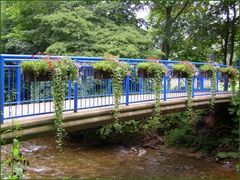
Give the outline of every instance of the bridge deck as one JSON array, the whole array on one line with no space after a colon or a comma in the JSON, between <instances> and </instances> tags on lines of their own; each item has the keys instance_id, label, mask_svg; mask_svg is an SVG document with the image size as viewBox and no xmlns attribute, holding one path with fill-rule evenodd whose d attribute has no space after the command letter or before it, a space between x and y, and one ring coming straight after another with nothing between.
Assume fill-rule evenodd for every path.
<instances>
[{"instance_id":1,"label":"bridge deck","mask_svg":"<svg viewBox=\"0 0 240 180\"><path fill-rule=\"evenodd\" d=\"M53 104L52 100L47 102L39 102L24 104L15 105L7 106L4 107L4 112L5 122L9 119L20 117L27 116L39 116L39 114L48 114L53 112ZM90 98L78 99L78 109L85 109L97 107L108 106L112 106L113 104L113 96L105 96L103 97L94 97ZM138 95L140 94L136 95L130 95L129 97L129 101L130 103L134 103L146 101L150 101L154 100L155 96L154 94L144 94ZM183 93L167 93L167 101L170 99L181 98L181 97L185 98L186 96L186 92L181 92ZM66 111L70 110L72 112L74 108L74 100L65 100L64 105L64 110ZM193 95L198 96L210 95L209 94L209 92L197 92ZM122 96L121 99L121 103L124 104L126 96ZM220 92L216 94L227 94L230 92ZM161 95L162 100L163 99L163 95Z\"/></svg>"},{"instance_id":2,"label":"bridge deck","mask_svg":"<svg viewBox=\"0 0 240 180\"><path fill-rule=\"evenodd\" d=\"M113 113L113 106L108 106L104 107L99 107L92 109L82 109L75 113L71 111L64 112L64 117L63 126L68 132L86 129L90 128L97 127L114 122ZM39 116L35 116L23 117L18 119L18 123L21 128L18 133L22 140L40 137L54 134L55 130L54 125L53 127L54 113ZM120 107L120 120L122 121L134 119L140 119L151 116L154 111L154 101L149 101L147 102L143 102L131 104L127 106L123 104ZM161 101L161 111L162 115L184 111L186 110L186 97L175 99L170 99L166 101ZM14 125L9 118L2 126L1 133L3 139L8 143L10 142L14 135L9 129L13 129ZM205 108L209 106L211 95L207 95L205 96L198 96L193 98L193 108L199 109L200 108ZM221 105L228 106L232 95L228 94L218 94L216 97L216 106Z\"/></svg>"}]
</instances>

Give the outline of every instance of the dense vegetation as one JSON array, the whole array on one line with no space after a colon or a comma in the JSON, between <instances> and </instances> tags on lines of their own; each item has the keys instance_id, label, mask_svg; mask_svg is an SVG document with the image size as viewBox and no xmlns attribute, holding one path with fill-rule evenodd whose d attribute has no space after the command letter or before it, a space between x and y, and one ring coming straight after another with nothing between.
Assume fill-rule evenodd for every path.
<instances>
[{"instance_id":1,"label":"dense vegetation","mask_svg":"<svg viewBox=\"0 0 240 180\"><path fill-rule=\"evenodd\" d=\"M102 56L107 53L124 57L144 58L155 56L159 58L182 59L207 61L208 60L216 61L231 65L240 56L239 44L240 32L238 27L239 25L239 3L237 0L209 1L201 1L185 0L181 1L171 0L160 0L132 1L128 0L104 1L1 1L1 22L2 52L7 53L16 53L35 54L39 52L43 52L47 54L72 54L86 56ZM144 12L143 9L149 10L148 17L144 18L138 18L138 15ZM161 51L165 54L164 57Z\"/></svg>"}]
</instances>

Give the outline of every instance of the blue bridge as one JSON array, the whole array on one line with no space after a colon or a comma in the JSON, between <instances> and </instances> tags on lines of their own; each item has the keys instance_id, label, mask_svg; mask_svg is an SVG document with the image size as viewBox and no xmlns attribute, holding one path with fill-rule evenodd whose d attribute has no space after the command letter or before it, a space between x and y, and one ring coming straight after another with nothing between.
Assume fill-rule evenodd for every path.
<instances>
[{"instance_id":1,"label":"blue bridge","mask_svg":"<svg viewBox=\"0 0 240 180\"><path fill-rule=\"evenodd\" d=\"M46 56L40 55L33 56L31 55L23 55L1 54L0 71L0 108L1 114L0 118L2 125L2 131L9 129L12 125L11 120L18 121L23 129L22 136L35 136L54 130L50 122L53 118L52 81L42 82L27 82L23 81L23 77L20 65L24 60L37 60ZM112 121L112 117L111 113L113 104L113 99L111 79L97 80L93 78L93 71L92 64L104 58L98 57L86 57L72 56L70 57L79 67L79 77L75 82L68 81L66 85L67 89L64 104L64 110L65 128L71 127L71 130L80 129L103 125ZM123 91L121 99L121 115L123 119L132 118L139 116L151 115L155 97L153 85L153 80L150 78L139 78L136 74L136 65L147 60L145 59L140 59L120 58L119 61L123 61L129 63L133 68L131 74L125 78L123 85ZM163 78L163 88L161 96L163 107L162 111L167 113L184 110L187 92L187 83L185 78L172 78L172 65L180 62L179 61L167 60L159 60L168 67L169 71ZM208 105L211 93L210 89L211 85L211 80L197 75L192 80L192 94L194 106L199 107ZM223 81L219 72L216 73L216 103L229 103L231 95L228 86L228 82ZM199 62L193 62L197 68L201 67L205 63ZM51 58L58 58L62 56L51 56ZM35 129L40 126L43 129ZM217 64L221 67L226 65ZM84 123L84 127L80 126ZM6 138L9 136L6 133Z\"/></svg>"}]
</instances>

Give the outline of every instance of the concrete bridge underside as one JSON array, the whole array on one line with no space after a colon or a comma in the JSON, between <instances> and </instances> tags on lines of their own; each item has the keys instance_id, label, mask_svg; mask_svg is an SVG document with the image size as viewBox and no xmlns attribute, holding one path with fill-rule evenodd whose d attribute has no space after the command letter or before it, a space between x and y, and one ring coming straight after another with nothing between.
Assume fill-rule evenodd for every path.
<instances>
[{"instance_id":1,"label":"concrete bridge underside","mask_svg":"<svg viewBox=\"0 0 240 180\"><path fill-rule=\"evenodd\" d=\"M69 132L102 126L110 123L114 122L113 115L113 106L109 107L105 107L86 109L82 109L75 113L73 112L64 112L64 118L63 127ZM54 120L54 113L50 114L20 118L16 119L16 120L20 127L18 134L22 140L24 140L46 136L55 134L55 131L53 122ZM120 115L122 121L134 119L139 119L148 117L152 115L154 108L154 101L147 101L149 102L133 103L127 106L122 104L120 107L121 114ZM169 114L184 111L186 110L186 97L182 98L169 99L161 102L162 115ZM193 108L196 109L206 108L209 107L211 95L205 96L199 96L193 98ZM2 130L1 132L2 138L6 140L6 143L10 141L13 137L13 133L7 130L13 129L14 126L11 120L7 120L2 126ZM216 106L221 105L228 106L230 102L231 98L231 94L218 94L216 97Z\"/></svg>"}]
</instances>

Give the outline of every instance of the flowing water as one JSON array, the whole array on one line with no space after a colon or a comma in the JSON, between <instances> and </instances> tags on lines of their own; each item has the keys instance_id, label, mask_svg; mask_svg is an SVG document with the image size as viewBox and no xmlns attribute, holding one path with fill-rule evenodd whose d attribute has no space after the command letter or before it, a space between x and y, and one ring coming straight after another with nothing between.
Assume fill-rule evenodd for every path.
<instances>
[{"instance_id":1,"label":"flowing water","mask_svg":"<svg viewBox=\"0 0 240 180\"><path fill-rule=\"evenodd\" d=\"M196 179L203 178L220 179L218 178L229 179L238 179L237 174L234 168L225 167L226 165L221 164L207 158L196 156L190 156L181 152L180 154L178 149L174 150L167 148L158 149L160 150L145 149L133 147L112 146L98 147L87 147L76 143L68 142L65 145L63 155L58 155L58 152L55 148L54 138L50 137L26 141L21 143L21 151L31 164L27 169L26 174L26 178L35 179L41 178L45 179L54 178L76 178L82 179L93 178L125 178L138 178L146 179L155 178L192 178ZM2 156L5 157L10 150L10 145L2 146Z\"/></svg>"}]
</instances>

